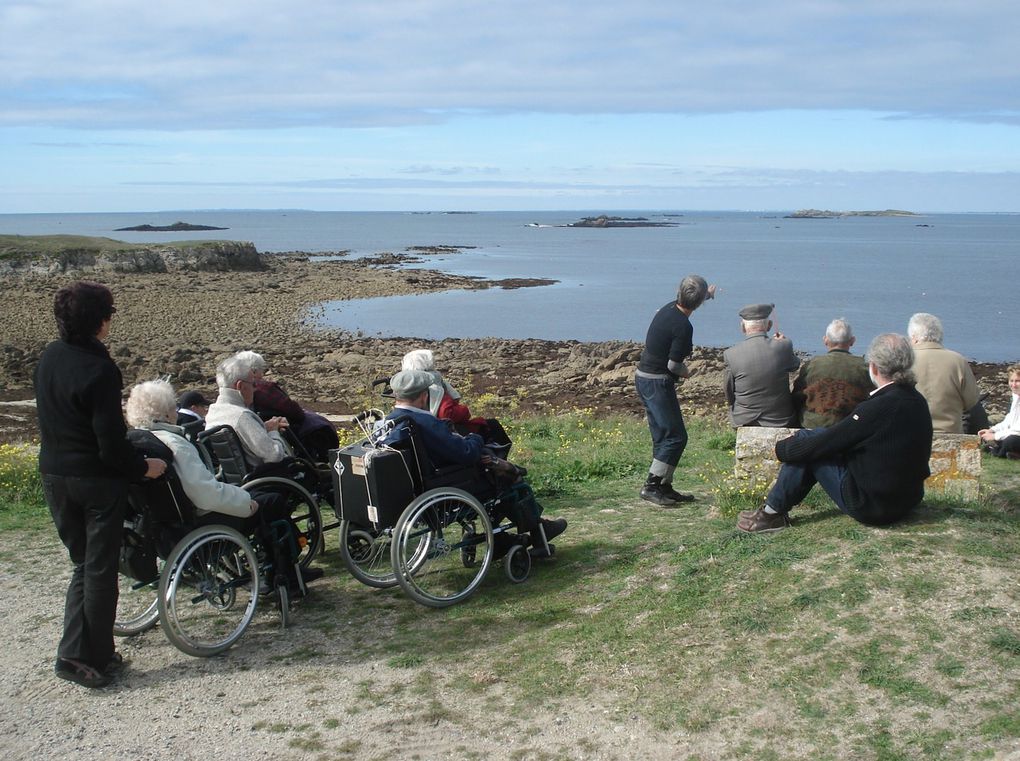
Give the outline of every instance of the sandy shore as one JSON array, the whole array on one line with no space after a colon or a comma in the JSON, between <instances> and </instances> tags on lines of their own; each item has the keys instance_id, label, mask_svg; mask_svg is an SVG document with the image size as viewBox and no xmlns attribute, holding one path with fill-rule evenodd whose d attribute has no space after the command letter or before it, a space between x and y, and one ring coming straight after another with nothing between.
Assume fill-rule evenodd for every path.
<instances>
[{"instance_id":1,"label":"sandy shore","mask_svg":"<svg viewBox=\"0 0 1020 761\"><path fill-rule=\"evenodd\" d=\"M349 413L376 402L370 382L395 371L405 351L427 345L435 351L440 368L469 401L487 393L511 401L522 412L579 406L637 415L642 413L632 389L632 371L641 349L638 343L479 339L449 339L441 341L369 338L314 327L323 301L426 292L455 288L520 287L528 283L500 283L424 270L400 270L397 255L371 260L311 262L292 256L268 256L269 269L259 272L75 273L71 275L22 275L6 277L0 296L0 401L31 399L31 373L43 347L56 336L50 305L56 288L81 276L109 284L119 308L108 343L127 385L168 374L177 388L197 388L215 394L214 369L219 360L233 351L252 348L266 355L273 375L304 405L326 412ZM688 413L722 417L722 357L719 349L697 348L689 364L694 374L680 390ZM974 365L994 419L1009 409L1003 365ZM1 405L0 439L32 437L33 416L23 408Z\"/></svg>"}]
</instances>

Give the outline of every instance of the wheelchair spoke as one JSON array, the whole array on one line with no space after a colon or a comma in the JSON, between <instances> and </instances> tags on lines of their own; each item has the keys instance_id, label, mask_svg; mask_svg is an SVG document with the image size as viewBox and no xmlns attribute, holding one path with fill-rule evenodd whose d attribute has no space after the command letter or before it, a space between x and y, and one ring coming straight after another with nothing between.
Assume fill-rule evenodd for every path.
<instances>
[{"instance_id":1,"label":"wheelchair spoke","mask_svg":"<svg viewBox=\"0 0 1020 761\"><path fill-rule=\"evenodd\" d=\"M221 527L212 526L195 530L177 546L168 561L168 572L164 574L160 588L160 616L168 637L181 650L192 655L207 656L224 650L240 637L253 616L257 605L259 582L255 552L247 540L235 531Z\"/></svg>"},{"instance_id":2,"label":"wheelchair spoke","mask_svg":"<svg viewBox=\"0 0 1020 761\"><path fill-rule=\"evenodd\" d=\"M402 588L417 602L434 607L444 607L467 598L482 581L492 559L492 529L488 515L475 498L465 492L454 489L438 489L421 495L404 511L394 531L395 538L391 552L394 571Z\"/></svg>"}]
</instances>

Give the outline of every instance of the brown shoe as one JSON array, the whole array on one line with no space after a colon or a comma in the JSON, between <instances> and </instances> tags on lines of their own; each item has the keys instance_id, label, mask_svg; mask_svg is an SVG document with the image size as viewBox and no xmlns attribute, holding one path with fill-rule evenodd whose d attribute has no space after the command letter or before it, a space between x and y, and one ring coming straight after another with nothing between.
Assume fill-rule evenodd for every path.
<instances>
[{"instance_id":1,"label":"brown shoe","mask_svg":"<svg viewBox=\"0 0 1020 761\"><path fill-rule=\"evenodd\" d=\"M791 525L788 515L784 513L769 514L762 507L752 512L745 512L741 513L737 523L737 529L747 533L770 533L779 531Z\"/></svg>"}]
</instances>

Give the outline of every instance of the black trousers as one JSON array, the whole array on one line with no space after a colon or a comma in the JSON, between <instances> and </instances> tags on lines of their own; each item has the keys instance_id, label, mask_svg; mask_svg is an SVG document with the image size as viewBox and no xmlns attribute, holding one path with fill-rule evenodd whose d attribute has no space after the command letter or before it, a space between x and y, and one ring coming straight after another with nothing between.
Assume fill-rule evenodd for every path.
<instances>
[{"instance_id":1,"label":"black trousers","mask_svg":"<svg viewBox=\"0 0 1020 761\"><path fill-rule=\"evenodd\" d=\"M127 502L127 483L119 479L67 477L43 474L44 494L59 536L67 549L74 567L66 595L63 630L57 653L59 658L78 660L101 670L107 666L114 651L113 628L117 610L119 553L122 540L124 515Z\"/></svg>"}]
</instances>

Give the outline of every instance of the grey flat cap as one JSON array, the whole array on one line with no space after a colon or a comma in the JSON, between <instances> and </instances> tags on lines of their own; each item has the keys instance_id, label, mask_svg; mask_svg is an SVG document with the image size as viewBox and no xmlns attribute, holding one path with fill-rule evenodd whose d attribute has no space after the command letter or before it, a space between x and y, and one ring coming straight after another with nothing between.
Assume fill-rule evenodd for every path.
<instances>
[{"instance_id":1,"label":"grey flat cap","mask_svg":"<svg viewBox=\"0 0 1020 761\"><path fill-rule=\"evenodd\" d=\"M411 399L427 389L434 381L432 373L420 370L400 370L390 380L390 386L395 396L401 399Z\"/></svg>"},{"instance_id":2,"label":"grey flat cap","mask_svg":"<svg viewBox=\"0 0 1020 761\"><path fill-rule=\"evenodd\" d=\"M774 308L774 304L753 304L743 307L738 313L741 318L745 320L757 320L768 319Z\"/></svg>"}]
</instances>

